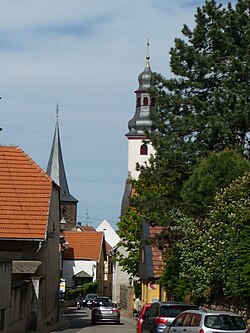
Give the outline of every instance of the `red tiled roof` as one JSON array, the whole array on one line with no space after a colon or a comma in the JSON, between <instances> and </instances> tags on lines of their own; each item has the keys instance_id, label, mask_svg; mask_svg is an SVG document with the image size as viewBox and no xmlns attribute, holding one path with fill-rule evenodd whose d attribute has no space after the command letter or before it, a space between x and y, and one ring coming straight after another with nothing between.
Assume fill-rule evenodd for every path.
<instances>
[{"instance_id":1,"label":"red tiled roof","mask_svg":"<svg viewBox=\"0 0 250 333\"><path fill-rule=\"evenodd\" d=\"M35 162L18 147L14 146L0 146L0 239L4 238L11 239L45 239L46 235L50 200L53 181Z\"/></svg>"},{"instance_id":2,"label":"red tiled roof","mask_svg":"<svg viewBox=\"0 0 250 333\"><path fill-rule=\"evenodd\" d=\"M92 232L94 231L87 232L83 232L65 231L64 234L66 239L69 244L68 250L64 251L63 255L64 259L87 259L95 261L99 261L104 239L104 232Z\"/></svg>"}]
</instances>

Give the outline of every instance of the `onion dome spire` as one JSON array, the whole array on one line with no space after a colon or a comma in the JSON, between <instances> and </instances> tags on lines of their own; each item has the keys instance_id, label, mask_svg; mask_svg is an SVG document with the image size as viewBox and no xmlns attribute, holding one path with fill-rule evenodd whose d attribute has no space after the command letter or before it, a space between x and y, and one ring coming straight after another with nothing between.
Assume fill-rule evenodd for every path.
<instances>
[{"instance_id":1,"label":"onion dome spire","mask_svg":"<svg viewBox=\"0 0 250 333\"><path fill-rule=\"evenodd\" d=\"M128 138L136 136L145 137L145 131L151 132L156 131L156 127L150 118L150 111L153 106L154 108L154 101L150 95L150 91L153 87L154 81L154 75L151 69L149 59L150 61L149 48L150 45L148 40L147 42L146 57L146 64L143 72L139 74L138 78L139 86L137 90L135 91L136 95L136 110L134 115L132 119L128 123L128 127L129 131L126 135Z\"/></svg>"}]
</instances>

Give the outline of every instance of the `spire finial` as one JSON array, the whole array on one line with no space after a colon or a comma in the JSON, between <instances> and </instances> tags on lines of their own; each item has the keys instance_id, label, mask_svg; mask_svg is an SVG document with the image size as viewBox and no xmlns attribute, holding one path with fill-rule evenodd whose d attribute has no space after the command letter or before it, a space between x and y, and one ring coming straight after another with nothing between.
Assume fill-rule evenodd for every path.
<instances>
[{"instance_id":1,"label":"spire finial","mask_svg":"<svg viewBox=\"0 0 250 333\"><path fill-rule=\"evenodd\" d=\"M57 101L56 110L56 117L58 120L59 110L59 104Z\"/></svg>"},{"instance_id":2,"label":"spire finial","mask_svg":"<svg viewBox=\"0 0 250 333\"><path fill-rule=\"evenodd\" d=\"M149 58L150 60L149 49L150 44L149 43L149 39L147 39L147 43L146 56L146 67L150 67Z\"/></svg>"},{"instance_id":3,"label":"spire finial","mask_svg":"<svg viewBox=\"0 0 250 333\"><path fill-rule=\"evenodd\" d=\"M149 39L147 39L147 48L146 59L149 60L150 59L149 52L149 48L150 44L149 43Z\"/></svg>"}]
</instances>

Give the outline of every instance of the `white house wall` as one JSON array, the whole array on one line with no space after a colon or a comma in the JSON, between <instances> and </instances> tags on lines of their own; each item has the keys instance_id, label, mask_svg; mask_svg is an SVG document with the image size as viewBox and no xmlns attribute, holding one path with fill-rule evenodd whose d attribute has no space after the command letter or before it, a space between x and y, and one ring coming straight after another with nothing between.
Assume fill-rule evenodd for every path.
<instances>
[{"instance_id":1,"label":"white house wall","mask_svg":"<svg viewBox=\"0 0 250 333\"><path fill-rule=\"evenodd\" d=\"M129 284L129 276L126 272L122 271L121 267L118 262L114 262L113 265L113 273L112 277L113 281L112 288L113 286L112 293L112 300L118 304L122 303L121 302L120 297L120 289L121 285L124 285L128 286ZM126 252L124 247L119 247L119 248L117 251L121 252L123 254L127 253Z\"/></svg>"},{"instance_id":2,"label":"white house wall","mask_svg":"<svg viewBox=\"0 0 250 333\"><path fill-rule=\"evenodd\" d=\"M93 281L96 281L96 267L97 265L95 261L74 260L64 260L63 263L63 278L65 279L66 283L66 288L70 288L74 287L74 281L73 276L82 271L82 270L86 272L88 274L93 277Z\"/></svg>"}]
</instances>

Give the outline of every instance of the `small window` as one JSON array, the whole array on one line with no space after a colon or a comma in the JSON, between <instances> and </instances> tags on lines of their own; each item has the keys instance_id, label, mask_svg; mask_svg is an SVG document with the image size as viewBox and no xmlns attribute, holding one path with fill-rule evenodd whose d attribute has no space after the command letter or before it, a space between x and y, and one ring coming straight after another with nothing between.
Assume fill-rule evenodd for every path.
<instances>
[{"instance_id":1,"label":"small window","mask_svg":"<svg viewBox=\"0 0 250 333\"><path fill-rule=\"evenodd\" d=\"M201 315L197 314L194 314L191 322L191 326L196 326L196 327L200 325Z\"/></svg>"},{"instance_id":2,"label":"small window","mask_svg":"<svg viewBox=\"0 0 250 333\"><path fill-rule=\"evenodd\" d=\"M140 106L140 97L138 97L137 100L137 104L135 105Z\"/></svg>"},{"instance_id":3,"label":"small window","mask_svg":"<svg viewBox=\"0 0 250 333\"><path fill-rule=\"evenodd\" d=\"M148 106L148 97L144 97L143 100L143 106Z\"/></svg>"},{"instance_id":4,"label":"small window","mask_svg":"<svg viewBox=\"0 0 250 333\"><path fill-rule=\"evenodd\" d=\"M187 313L186 316L184 323L184 326L191 326L191 323L193 315L192 313Z\"/></svg>"},{"instance_id":5,"label":"small window","mask_svg":"<svg viewBox=\"0 0 250 333\"><path fill-rule=\"evenodd\" d=\"M182 327L185 319L186 317L186 315L184 314L182 314L178 316L179 317L175 319L173 323L173 326Z\"/></svg>"},{"instance_id":6,"label":"small window","mask_svg":"<svg viewBox=\"0 0 250 333\"><path fill-rule=\"evenodd\" d=\"M148 148L146 144L142 144L144 145L141 145L140 150L140 155L148 155Z\"/></svg>"},{"instance_id":7,"label":"small window","mask_svg":"<svg viewBox=\"0 0 250 333\"><path fill-rule=\"evenodd\" d=\"M145 261L145 251L143 246L141 254L141 262L144 263Z\"/></svg>"}]
</instances>

